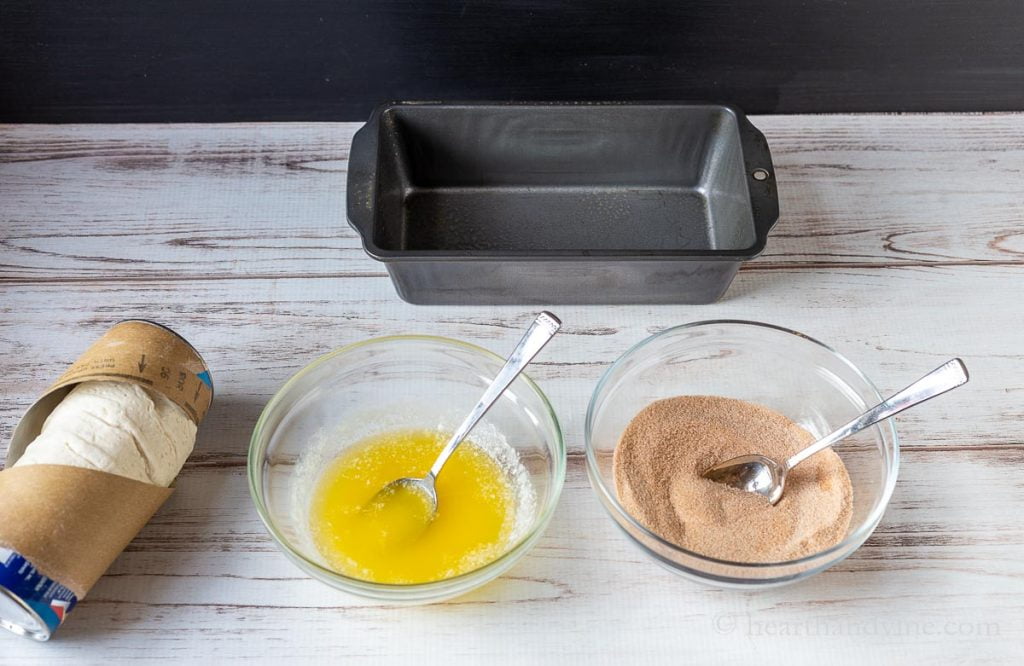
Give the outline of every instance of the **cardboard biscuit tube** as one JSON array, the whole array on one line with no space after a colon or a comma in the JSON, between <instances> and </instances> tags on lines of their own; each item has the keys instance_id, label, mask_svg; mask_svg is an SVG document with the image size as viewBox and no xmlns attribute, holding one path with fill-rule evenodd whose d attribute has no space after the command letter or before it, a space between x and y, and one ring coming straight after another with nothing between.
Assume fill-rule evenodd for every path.
<instances>
[{"instance_id":1,"label":"cardboard biscuit tube","mask_svg":"<svg viewBox=\"0 0 1024 666\"><path fill-rule=\"evenodd\" d=\"M0 575L3 571L5 549L22 558L21 571L30 565L32 575L41 574L71 591L80 600L172 493L172 488L153 485L101 471L71 466L47 464L12 466L39 434L47 417L75 385L87 381L127 381L161 393L184 410L187 416L198 426L212 403L213 390L208 367L195 349L170 329L148 321L131 320L118 323L86 350L30 408L14 430L4 471L0 471ZM10 590L4 591L0 577L0 591L13 598ZM58 608L58 625L65 613Z\"/></svg>"}]
</instances>

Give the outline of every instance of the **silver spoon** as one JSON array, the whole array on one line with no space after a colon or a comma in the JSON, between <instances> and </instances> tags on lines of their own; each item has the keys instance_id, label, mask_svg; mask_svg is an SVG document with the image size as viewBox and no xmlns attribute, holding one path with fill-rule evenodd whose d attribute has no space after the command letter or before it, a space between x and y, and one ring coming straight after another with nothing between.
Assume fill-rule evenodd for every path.
<instances>
[{"instance_id":1,"label":"silver spoon","mask_svg":"<svg viewBox=\"0 0 1024 666\"><path fill-rule=\"evenodd\" d=\"M783 493L787 473L797 465L819 452L860 431L934 397L965 384L969 378L966 367L958 357L947 362L904 389L828 435L795 454L782 463L758 454L745 455L733 458L713 466L702 475L706 478L736 488L762 495L773 505L779 501Z\"/></svg>"},{"instance_id":2,"label":"silver spoon","mask_svg":"<svg viewBox=\"0 0 1024 666\"><path fill-rule=\"evenodd\" d=\"M427 520L432 519L437 510L436 478L450 457L472 429L537 354L561 327L561 321L550 312L542 312L536 318L471 412L454 433L424 478L407 477L398 479L388 484L371 500L370 504L378 504L377 499L396 492L403 487L417 491L425 499Z\"/></svg>"}]
</instances>

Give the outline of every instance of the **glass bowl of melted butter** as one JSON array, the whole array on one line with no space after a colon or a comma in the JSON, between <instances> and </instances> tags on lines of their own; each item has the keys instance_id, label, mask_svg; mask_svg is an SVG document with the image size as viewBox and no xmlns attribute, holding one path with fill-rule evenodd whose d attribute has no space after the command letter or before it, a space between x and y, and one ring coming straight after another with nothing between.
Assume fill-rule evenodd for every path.
<instances>
[{"instance_id":1,"label":"glass bowl of melted butter","mask_svg":"<svg viewBox=\"0 0 1024 666\"><path fill-rule=\"evenodd\" d=\"M398 603L432 603L461 595L496 578L513 566L541 536L553 513L565 478L566 452L558 421L544 393L524 374L518 378L468 436L437 477L438 512L421 526L417 512L395 504L383 512L366 510L379 490L398 477L423 477L450 436L505 361L480 347L451 339L425 336L395 336L359 342L325 355L294 375L268 403L254 429L248 456L249 487L260 517L283 552L306 573L336 588L359 596Z\"/></svg>"}]
</instances>

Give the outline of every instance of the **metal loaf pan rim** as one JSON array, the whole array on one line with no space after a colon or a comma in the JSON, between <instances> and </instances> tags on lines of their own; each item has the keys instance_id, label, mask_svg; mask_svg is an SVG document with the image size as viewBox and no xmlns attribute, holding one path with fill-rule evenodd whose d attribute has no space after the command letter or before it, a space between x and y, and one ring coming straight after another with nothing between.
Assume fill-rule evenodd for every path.
<instances>
[{"instance_id":1,"label":"metal loaf pan rim","mask_svg":"<svg viewBox=\"0 0 1024 666\"><path fill-rule=\"evenodd\" d=\"M347 222L360 235L365 253L380 262L480 261L545 262L555 260L565 262L582 262L608 260L634 262L676 260L725 261L746 261L757 257L765 250L768 234L779 218L778 198L774 166L766 139L741 110L731 104L701 101L484 101L392 100L375 106L367 123L354 134L350 151L347 202ZM519 107L524 108L566 107L712 107L730 113L736 120L754 223L755 241L750 247L737 249L645 250L542 250L517 251L497 250L391 250L378 247L373 239L380 120L387 111L395 108L427 106L453 108ZM766 171L767 178L758 182L752 175L757 170Z\"/></svg>"}]
</instances>

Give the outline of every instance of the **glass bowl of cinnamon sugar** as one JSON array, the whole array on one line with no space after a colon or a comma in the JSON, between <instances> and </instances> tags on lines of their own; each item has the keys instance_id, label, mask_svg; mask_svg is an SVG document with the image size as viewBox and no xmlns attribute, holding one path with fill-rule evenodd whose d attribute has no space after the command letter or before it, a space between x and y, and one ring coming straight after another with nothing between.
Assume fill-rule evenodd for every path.
<instances>
[{"instance_id":1,"label":"glass bowl of cinnamon sugar","mask_svg":"<svg viewBox=\"0 0 1024 666\"><path fill-rule=\"evenodd\" d=\"M721 320L698 322L668 329L641 341L609 367L595 389L586 417L585 444L589 480L606 510L628 537L657 563L684 577L723 587L770 587L802 580L842 561L866 541L881 519L895 486L899 459L898 437L891 420L866 430L795 467L782 499L774 507L761 497L703 479L701 473L716 462L749 452L782 457L839 427L883 399L873 384L854 364L828 346L798 332L758 322Z\"/></svg>"}]
</instances>

